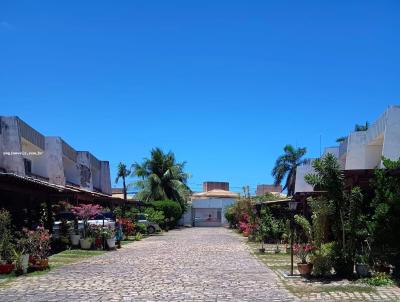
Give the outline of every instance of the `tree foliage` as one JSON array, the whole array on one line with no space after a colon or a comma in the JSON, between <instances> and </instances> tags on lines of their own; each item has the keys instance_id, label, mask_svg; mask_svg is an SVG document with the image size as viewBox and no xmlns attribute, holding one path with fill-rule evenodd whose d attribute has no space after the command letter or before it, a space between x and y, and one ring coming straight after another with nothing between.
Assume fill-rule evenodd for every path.
<instances>
[{"instance_id":1,"label":"tree foliage","mask_svg":"<svg viewBox=\"0 0 400 302\"><path fill-rule=\"evenodd\" d=\"M383 163L384 169L375 169L375 176L372 184L375 191L375 195L371 203L372 208L374 209L369 226L372 237L373 251L378 255L386 255L387 259L380 258L382 260L386 260L390 262L395 263L397 268L396 273L399 274L400 259L400 218L400 178L391 172L400 169L400 160L394 161L384 158L383 159Z\"/></svg>"},{"instance_id":2,"label":"tree foliage","mask_svg":"<svg viewBox=\"0 0 400 302\"><path fill-rule=\"evenodd\" d=\"M284 148L284 155L279 156L272 171L272 175L274 178L274 185L280 185L285 178L286 180L282 190L287 189L288 195L291 196L294 194L295 188L296 171L297 167L301 165L307 161L303 157L306 152L306 148L295 148L291 145L286 145Z\"/></svg>"},{"instance_id":3,"label":"tree foliage","mask_svg":"<svg viewBox=\"0 0 400 302\"><path fill-rule=\"evenodd\" d=\"M176 225L178 221L181 217L183 213L183 211L179 203L176 202L171 200L162 200L158 201L154 201L149 203L149 205L157 211L163 212L164 215L167 220L167 224L172 227Z\"/></svg>"},{"instance_id":4,"label":"tree foliage","mask_svg":"<svg viewBox=\"0 0 400 302\"><path fill-rule=\"evenodd\" d=\"M164 153L160 148L151 149L151 158L145 158L141 164L135 162L132 166L133 174L141 180L135 182L134 186L139 188L138 198L146 202L158 200L173 200L179 203L184 208L186 204L190 190L187 185L187 180L190 176L184 170L186 162L178 163L173 152Z\"/></svg>"},{"instance_id":5,"label":"tree foliage","mask_svg":"<svg viewBox=\"0 0 400 302\"><path fill-rule=\"evenodd\" d=\"M117 176L115 182L116 183L118 183L119 180L122 179L123 185L123 190L124 200L128 199L127 198L127 194L126 177L128 177L129 176L131 172L124 163L120 162L118 165L117 170Z\"/></svg>"},{"instance_id":6,"label":"tree foliage","mask_svg":"<svg viewBox=\"0 0 400 302\"><path fill-rule=\"evenodd\" d=\"M327 154L326 156L313 162L313 166L315 173L306 175L305 180L317 190L324 191L324 195L316 200L321 201L326 205L325 214L330 215L324 218L329 219L330 233L336 243L333 249L334 253L333 261L335 266L335 269L339 275L348 275L352 271L357 244L357 235L360 230L363 229L358 220L363 200L363 195L358 187L353 188L350 192L346 192L345 187L344 177L337 160L332 154ZM325 242L326 238L318 238Z\"/></svg>"}]
</instances>

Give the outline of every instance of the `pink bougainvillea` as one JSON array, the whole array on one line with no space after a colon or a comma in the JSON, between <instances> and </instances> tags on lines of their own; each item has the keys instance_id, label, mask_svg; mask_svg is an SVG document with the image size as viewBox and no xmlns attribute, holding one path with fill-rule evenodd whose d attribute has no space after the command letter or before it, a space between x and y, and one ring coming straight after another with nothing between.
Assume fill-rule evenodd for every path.
<instances>
[{"instance_id":1,"label":"pink bougainvillea","mask_svg":"<svg viewBox=\"0 0 400 302\"><path fill-rule=\"evenodd\" d=\"M74 214L83 220L88 220L99 214L102 208L100 205L92 204L81 204L77 206L76 206L71 209L72 213Z\"/></svg>"},{"instance_id":2,"label":"pink bougainvillea","mask_svg":"<svg viewBox=\"0 0 400 302\"><path fill-rule=\"evenodd\" d=\"M89 219L94 217L100 213L102 209L103 208L99 205L93 204L81 204L77 206L76 206L71 209L71 212L77 216L79 218L83 220L83 227L84 225L83 232L83 236L85 239L88 234L87 233L88 225L88 221Z\"/></svg>"}]
</instances>

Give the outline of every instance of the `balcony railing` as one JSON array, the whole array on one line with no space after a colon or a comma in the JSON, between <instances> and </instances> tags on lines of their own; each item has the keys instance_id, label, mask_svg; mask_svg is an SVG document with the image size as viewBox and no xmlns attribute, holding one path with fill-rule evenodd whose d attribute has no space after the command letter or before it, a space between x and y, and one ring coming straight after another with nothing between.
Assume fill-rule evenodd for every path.
<instances>
[{"instance_id":1,"label":"balcony railing","mask_svg":"<svg viewBox=\"0 0 400 302\"><path fill-rule=\"evenodd\" d=\"M76 151L69 145L65 142L66 141L61 140L62 142L62 149L63 155L64 155L71 160L75 162L77 161L77 151Z\"/></svg>"},{"instance_id":2,"label":"balcony railing","mask_svg":"<svg viewBox=\"0 0 400 302\"><path fill-rule=\"evenodd\" d=\"M344 141L340 143L339 148L339 158L340 158L347 153L348 141L348 136Z\"/></svg>"},{"instance_id":3,"label":"balcony railing","mask_svg":"<svg viewBox=\"0 0 400 302\"><path fill-rule=\"evenodd\" d=\"M90 153L89 152L90 162L91 168L96 168L94 169L100 170L100 162L95 156Z\"/></svg>"},{"instance_id":4,"label":"balcony railing","mask_svg":"<svg viewBox=\"0 0 400 302\"><path fill-rule=\"evenodd\" d=\"M366 142L367 144L374 140L378 137L383 133L384 133L386 127L388 114L388 110L386 110L369 128L366 133Z\"/></svg>"},{"instance_id":5,"label":"balcony railing","mask_svg":"<svg viewBox=\"0 0 400 302\"><path fill-rule=\"evenodd\" d=\"M18 118L17 121L18 121L18 125L21 137L25 139L38 147L43 150L45 149L45 139L44 135L43 135L31 127L23 121L22 120Z\"/></svg>"}]
</instances>

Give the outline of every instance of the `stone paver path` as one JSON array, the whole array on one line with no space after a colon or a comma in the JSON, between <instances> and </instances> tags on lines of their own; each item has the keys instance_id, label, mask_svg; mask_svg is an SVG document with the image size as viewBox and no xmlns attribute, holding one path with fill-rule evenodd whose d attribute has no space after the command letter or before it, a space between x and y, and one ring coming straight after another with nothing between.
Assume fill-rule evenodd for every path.
<instances>
[{"instance_id":1,"label":"stone paver path","mask_svg":"<svg viewBox=\"0 0 400 302\"><path fill-rule=\"evenodd\" d=\"M223 228L195 228L170 231L162 236L156 236L125 246L120 250L57 269L45 275L27 278L22 277L0 289L0 301L144 301L298 301L281 284L276 274L252 256L240 237Z\"/></svg>"}]
</instances>

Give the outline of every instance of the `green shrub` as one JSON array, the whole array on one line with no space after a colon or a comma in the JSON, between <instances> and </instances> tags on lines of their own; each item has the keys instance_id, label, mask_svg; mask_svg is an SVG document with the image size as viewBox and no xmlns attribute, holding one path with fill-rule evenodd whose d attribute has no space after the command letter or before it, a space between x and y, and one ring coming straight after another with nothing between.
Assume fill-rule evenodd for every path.
<instances>
[{"instance_id":1,"label":"green shrub","mask_svg":"<svg viewBox=\"0 0 400 302\"><path fill-rule=\"evenodd\" d=\"M368 285L375 286L382 286L393 285L394 283L394 282L391 277L386 273L382 272L378 272L373 275L373 276L369 278L363 279L363 282L367 283Z\"/></svg>"},{"instance_id":2,"label":"green shrub","mask_svg":"<svg viewBox=\"0 0 400 302\"><path fill-rule=\"evenodd\" d=\"M331 241L331 243L322 244L320 248L313 257L312 259L313 265L313 275L321 277L328 276L331 274L332 264L332 255L333 247L335 243Z\"/></svg>"},{"instance_id":3,"label":"green shrub","mask_svg":"<svg viewBox=\"0 0 400 302\"><path fill-rule=\"evenodd\" d=\"M141 233L137 233L134 238L137 242L138 241L142 240L143 236Z\"/></svg>"},{"instance_id":4,"label":"green shrub","mask_svg":"<svg viewBox=\"0 0 400 302\"><path fill-rule=\"evenodd\" d=\"M141 223L137 223L136 226L136 234L140 233L141 234L146 234L147 232L147 228L145 224Z\"/></svg>"},{"instance_id":5,"label":"green shrub","mask_svg":"<svg viewBox=\"0 0 400 302\"><path fill-rule=\"evenodd\" d=\"M146 214L149 221L152 222L159 224L159 225L164 223L165 217L163 211L159 211L154 209L155 208L148 208L143 212Z\"/></svg>"},{"instance_id":6,"label":"green shrub","mask_svg":"<svg viewBox=\"0 0 400 302\"><path fill-rule=\"evenodd\" d=\"M175 226L182 215L182 209L179 203L174 201L168 200L164 200L160 201L154 201L149 204L157 211L162 211L164 214L166 220L168 220L168 224L171 228Z\"/></svg>"},{"instance_id":7,"label":"green shrub","mask_svg":"<svg viewBox=\"0 0 400 302\"><path fill-rule=\"evenodd\" d=\"M12 256L13 246L11 241L12 237L11 232L11 216L9 212L5 210L0 210L0 262L1 260L9 262L12 260Z\"/></svg>"},{"instance_id":8,"label":"green shrub","mask_svg":"<svg viewBox=\"0 0 400 302\"><path fill-rule=\"evenodd\" d=\"M225 218L227 219L230 228L234 228L237 223L236 218L235 209L234 205L232 205L225 208Z\"/></svg>"}]
</instances>

